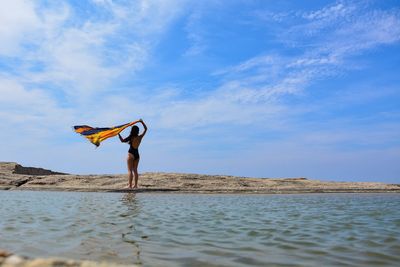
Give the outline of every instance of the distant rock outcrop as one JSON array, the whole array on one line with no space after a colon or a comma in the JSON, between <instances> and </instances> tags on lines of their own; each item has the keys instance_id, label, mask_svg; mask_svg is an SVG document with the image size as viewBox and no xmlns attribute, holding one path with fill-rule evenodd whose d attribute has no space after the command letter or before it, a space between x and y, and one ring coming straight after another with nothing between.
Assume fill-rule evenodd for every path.
<instances>
[{"instance_id":1,"label":"distant rock outcrop","mask_svg":"<svg viewBox=\"0 0 400 267\"><path fill-rule=\"evenodd\" d=\"M27 167L21 166L23 165L16 164L13 171L14 174L33 175L66 175L66 173L56 172L49 170L41 168L31 167Z\"/></svg>"}]
</instances>

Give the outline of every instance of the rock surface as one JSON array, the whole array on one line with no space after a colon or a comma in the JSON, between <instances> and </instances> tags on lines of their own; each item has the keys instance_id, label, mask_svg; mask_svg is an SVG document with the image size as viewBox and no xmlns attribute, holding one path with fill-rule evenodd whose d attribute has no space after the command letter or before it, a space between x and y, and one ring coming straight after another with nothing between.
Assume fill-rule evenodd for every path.
<instances>
[{"instance_id":1,"label":"rock surface","mask_svg":"<svg viewBox=\"0 0 400 267\"><path fill-rule=\"evenodd\" d=\"M63 174L39 168L28 168L12 162L0 162L0 189L7 190L43 190L66 191L88 191L119 192L133 191L136 192L184 192L207 193L312 193L351 192L400 192L400 184L388 184L377 182L332 182L315 180L311 180L304 178L258 178L240 177L220 175L209 175L174 173L150 172L141 174L139 180L139 189L133 190L123 188L127 186L127 175L83 175Z\"/></svg>"},{"instance_id":2,"label":"rock surface","mask_svg":"<svg viewBox=\"0 0 400 267\"><path fill-rule=\"evenodd\" d=\"M16 255L14 255L11 253L0 249L0 266L3 267L119 267L138 266L136 265L122 265L114 263L106 262L82 261L73 260L69 259L49 258L44 258L30 259Z\"/></svg>"}]
</instances>

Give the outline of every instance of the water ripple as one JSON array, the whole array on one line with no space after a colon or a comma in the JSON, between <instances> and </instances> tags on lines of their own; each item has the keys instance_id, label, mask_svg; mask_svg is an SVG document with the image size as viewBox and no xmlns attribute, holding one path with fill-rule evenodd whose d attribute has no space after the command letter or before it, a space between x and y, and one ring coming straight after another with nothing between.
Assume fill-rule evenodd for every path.
<instances>
[{"instance_id":1,"label":"water ripple","mask_svg":"<svg viewBox=\"0 0 400 267\"><path fill-rule=\"evenodd\" d=\"M2 191L0 195L0 246L18 253L32 257L54 256L142 264L146 266L295 266L335 266L340 265L363 266L396 266L400 259L400 195L392 194L325 194L303 195L212 195L190 194L120 194L56 192L22 192Z\"/></svg>"}]
</instances>

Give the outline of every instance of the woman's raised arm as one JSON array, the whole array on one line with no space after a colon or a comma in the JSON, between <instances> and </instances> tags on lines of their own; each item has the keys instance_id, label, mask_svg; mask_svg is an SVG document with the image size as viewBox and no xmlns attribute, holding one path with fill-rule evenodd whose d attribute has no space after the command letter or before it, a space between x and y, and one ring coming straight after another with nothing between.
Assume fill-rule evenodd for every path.
<instances>
[{"instance_id":1,"label":"woman's raised arm","mask_svg":"<svg viewBox=\"0 0 400 267\"><path fill-rule=\"evenodd\" d=\"M126 138L125 139L123 138L122 137L119 133L118 136L121 142L128 142L129 140L129 136Z\"/></svg>"},{"instance_id":2,"label":"woman's raised arm","mask_svg":"<svg viewBox=\"0 0 400 267\"><path fill-rule=\"evenodd\" d=\"M139 122L143 125L144 129L144 131L141 135L142 137L146 134L147 130L147 126L146 125L142 119L140 119Z\"/></svg>"}]
</instances>

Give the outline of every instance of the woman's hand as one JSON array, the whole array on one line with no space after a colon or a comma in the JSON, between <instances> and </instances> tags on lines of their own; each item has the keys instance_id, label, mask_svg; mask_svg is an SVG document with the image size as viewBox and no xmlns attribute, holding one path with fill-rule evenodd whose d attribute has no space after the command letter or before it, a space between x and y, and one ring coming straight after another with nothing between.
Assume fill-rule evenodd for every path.
<instances>
[{"instance_id":1,"label":"woman's hand","mask_svg":"<svg viewBox=\"0 0 400 267\"><path fill-rule=\"evenodd\" d=\"M121 142L123 142L123 138L122 137L118 132L118 136Z\"/></svg>"}]
</instances>

